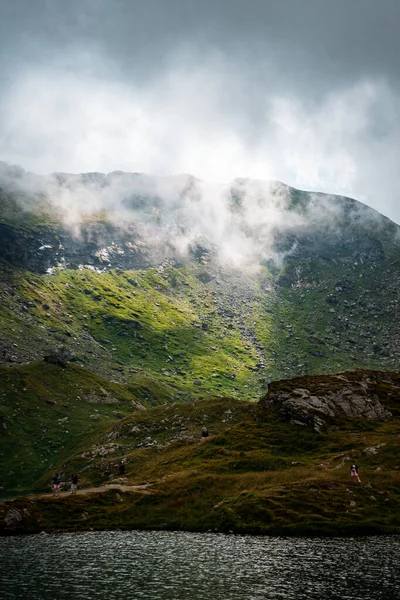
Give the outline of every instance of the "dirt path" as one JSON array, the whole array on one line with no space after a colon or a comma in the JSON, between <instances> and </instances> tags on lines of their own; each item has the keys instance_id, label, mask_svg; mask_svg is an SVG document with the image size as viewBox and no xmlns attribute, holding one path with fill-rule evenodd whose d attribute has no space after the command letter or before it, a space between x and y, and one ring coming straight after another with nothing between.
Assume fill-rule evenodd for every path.
<instances>
[{"instance_id":1,"label":"dirt path","mask_svg":"<svg viewBox=\"0 0 400 600\"><path fill-rule=\"evenodd\" d=\"M130 485L122 483L110 483L99 486L87 488L82 488L77 490L76 495L89 495L87 494L106 492L110 490L117 490L123 492L133 492L145 494L151 494L154 492L150 489L152 484L134 485ZM45 494L30 495L31 498L51 498L55 497L52 491ZM64 497L72 495L69 489L60 491L59 498Z\"/></svg>"}]
</instances>

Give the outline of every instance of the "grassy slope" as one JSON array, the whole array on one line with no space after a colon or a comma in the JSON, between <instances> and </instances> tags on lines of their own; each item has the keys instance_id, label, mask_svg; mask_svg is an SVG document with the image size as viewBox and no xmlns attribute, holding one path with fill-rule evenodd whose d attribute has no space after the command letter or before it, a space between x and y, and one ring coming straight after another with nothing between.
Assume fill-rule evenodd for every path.
<instances>
[{"instance_id":1,"label":"grassy slope","mask_svg":"<svg viewBox=\"0 0 400 600\"><path fill-rule=\"evenodd\" d=\"M376 311L368 308L358 310L356 331L337 331L337 313L317 309L332 292L338 277L337 267L327 264L323 272L317 270L315 265L304 263L296 286L275 289L267 269L260 278L241 287L233 274L223 274L229 284L219 284L215 277L205 284L201 281L207 266L175 268L167 264L164 268L125 272L59 271L53 276L39 276L13 270L3 273L3 301L0 305L0 327L3 340L31 353L27 358L38 358L52 348L63 344L75 352L79 364L63 373L69 381L62 386L73 391L82 386L81 378L91 381L92 389L107 388L106 383L97 379L92 373L102 374L109 381L124 383L124 393L147 406L208 396L233 396L246 400L259 398L270 380L307 373L330 372L359 365L397 368L397 355L394 351L382 358L350 340L364 340L360 333L369 331L381 347L385 339L396 340L398 326L390 310L380 313L375 334L368 326ZM64 443L66 437L80 448L80 440L93 425L91 404L78 416L82 437L65 436L57 421L69 415L69 407L59 404L56 417L35 411L35 407L57 400L59 392L52 373L61 373L62 369L39 363L6 369L7 384L2 385L0 415L13 435L13 446L8 446L8 438L1 437L6 447L0 461L0 483L9 494L41 486L41 478L73 453L73 445ZM379 272L372 270L368 285L387 298L395 297L396 272L388 276L388 288L383 292L379 287ZM360 285L337 295L342 306L356 302L362 293L363 279L359 277ZM40 384L37 395L27 395L21 382L30 368ZM54 429L54 436L64 440L50 450L49 440L41 433L43 425ZM10 422L17 403L22 403L17 423ZM229 297L235 285L237 307ZM117 407L107 407L107 420ZM251 293L250 299L240 300L241 294ZM26 301L34 302L36 306L26 308ZM260 360L266 367L257 368ZM357 310L350 306L348 312Z\"/></svg>"},{"instance_id":2,"label":"grassy slope","mask_svg":"<svg viewBox=\"0 0 400 600\"><path fill-rule=\"evenodd\" d=\"M19 366L0 366L1 387L0 396L0 483L3 487L3 495L12 495L23 491L43 489L51 471L58 469L67 456L92 443L115 423L136 411L143 404L169 401L172 389L148 380L142 380L128 387L105 379L71 363L65 368L41 361ZM154 396L154 400L144 400L143 395Z\"/></svg>"},{"instance_id":3,"label":"grassy slope","mask_svg":"<svg viewBox=\"0 0 400 600\"><path fill-rule=\"evenodd\" d=\"M127 483L138 484L150 482L150 494L131 493L113 490L95 495L13 501L12 508L27 508L30 514L26 517L25 530L128 528L142 528L227 531L261 533L336 533L400 532L399 417L387 423L343 420L340 425L319 433L280 422L273 412L265 413L256 404L227 399L216 399L156 407L123 420L98 444L75 455L63 466L66 477L73 470L79 470L82 486L118 481L117 464L122 457L127 461ZM359 463L362 484L355 484L348 478L349 459ZM203 442L199 438L202 422L207 424L211 436ZM375 454L364 453L365 448L382 444ZM3 504L0 510L4 516L10 506Z\"/></svg>"},{"instance_id":4,"label":"grassy slope","mask_svg":"<svg viewBox=\"0 0 400 600\"><path fill-rule=\"evenodd\" d=\"M355 367L394 370L399 368L400 325L397 319L398 305L398 293L400 282L398 264L388 259L381 264L362 265L344 264L339 265L326 261L308 259L299 266L295 260L290 260L281 273L294 279L293 285L279 287L274 313L271 349L276 359L275 375L292 377L304 374L328 373ZM353 282L352 288L337 291L337 284L345 280ZM257 326L258 338L263 340L265 324L261 319ZM269 326L266 338L271 338L271 330Z\"/></svg>"},{"instance_id":5,"label":"grassy slope","mask_svg":"<svg viewBox=\"0 0 400 600\"><path fill-rule=\"evenodd\" d=\"M45 517L50 528L60 523L60 506L70 506L62 518L77 524L77 507L85 505L94 515L80 522L82 527L133 526L267 530L286 526L304 528L322 527L318 509L323 503L324 527L350 527L359 520L362 526L398 527L397 471L393 474L396 422L372 430L348 424L336 434L305 434L280 423L261 419L254 406L229 401L238 422L215 420L215 436L200 445L197 438L203 416L181 434L167 446L162 421L174 430L164 406L136 414L138 428L149 419L146 431L161 438L151 448L145 438L139 448L124 434L106 458L91 461L91 445L132 411L132 402L138 401L147 406L213 395L254 399L260 396L268 381L300 374L328 372L359 365L397 369L400 332L396 317L399 277L391 240L380 237L389 257L381 263L368 265L342 261L288 258L283 271L265 268L256 277L239 279L234 273L212 271L210 266L198 264L178 268L170 265L139 271L94 272L87 269L58 271L52 276L36 275L4 266L1 278L0 335L7 347L26 360L38 359L52 347L63 344L76 353L78 364L64 369L39 362L2 369L1 416L6 428L0 433L2 478L9 492L46 488L53 468L79 469L83 484L104 482L106 462L115 463L122 456L127 456L134 482L155 478L158 492L150 496L126 496L116 505L114 492L93 500L79 497L57 504L50 502ZM348 448L355 452L384 438L392 442L379 453L383 472L369 474L377 500L369 500L364 488L347 492L346 469L316 468ZM22 212L16 225L26 237L54 228L44 209L33 219ZM179 411L203 410L218 414L218 399L212 403L176 404L177 420L189 418ZM90 403L84 396L102 396L102 389L119 404ZM355 285L336 294L336 283L347 278ZM288 277L292 285L275 287L276 278ZM349 494L355 494L357 508L349 510ZM15 226L14 206L9 206L10 222ZM336 305L325 302L332 295L338 296ZM381 504L391 510L378 510Z\"/></svg>"},{"instance_id":6,"label":"grassy slope","mask_svg":"<svg viewBox=\"0 0 400 600\"><path fill-rule=\"evenodd\" d=\"M381 369L397 369L400 340L400 326L396 317L399 279L397 266L388 260L378 265L340 265L311 259L302 262L301 268L291 260L280 274L264 268L255 278L242 278L228 271L202 284L205 267L195 265L180 268L169 266L137 271L113 271L102 273L87 270L66 270L43 276L13 270L3 273L3 292L0 307L0 335L7 345L28 360L41 357L50 348L63 344L75 352L80 363L90 370L121 381L130 381L140 374L158 377L181 389L185 394L233 395L247 399L257 399L269 381L309 373L333 372L356 366ZM294 285L275 287L273 278L283 274L292 278L295 271ZM354 284L351 289L335 291L338 282L351 279ZM382 287L382 273L388 285ZM36 306L26 307L27 302L34 302ZM335 304L327 302L333 297Z\"/></svg>"},{"instance_id":7,"label":"grassy slope","mask_svg":"<svg viewBox=\"0 0 400 600\"><path fill-rule=\"evenodd\" d=\"M2 338L11 346L24 350L28 359L42 356L49 348L63 344L75 352L79 361L91 370L126 381L134 380L138 372L160 377L190 393L225 394L239 393L246 398L257 398L262 390L258 377L249 368L255 368L257 357L252 342L242 338L238 328L225 323L222 314L212 308L216 292L195 277L191 269L167 267L137 271L99 273L88 270L78 271L59 271L53 276L41 276L15 271L3 277L3 301L0 307L0 325ZM247 307L249 321L253 318L257 307ZM25 308L27 302L34 302L36 306Z\"/></svg>"}]
</instances>

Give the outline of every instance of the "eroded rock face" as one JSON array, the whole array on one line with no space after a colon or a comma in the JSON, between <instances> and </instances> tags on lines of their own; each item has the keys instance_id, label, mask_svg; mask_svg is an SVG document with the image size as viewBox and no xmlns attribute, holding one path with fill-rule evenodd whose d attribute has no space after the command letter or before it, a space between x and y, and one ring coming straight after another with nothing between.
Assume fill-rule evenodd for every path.
<instances>
[{"instance_id":1,"label":"eroded rock face","mask_svg":"<svg viewBox=\"0 0 400 600\"><path fill-rule=\"evenodd\" d=\"M295 379L290 382L274 382L270 384L267 395L259 402L263 408L276 407L282 419L296 425L311 426L318 431L326 424L334 421L339 417L358 418L374 421L384 421L392 419L392 414L385 406L376 392L377 381L361 375L358 381L351 377L347 378L345 374L330 376L330 381L326 375L323 382L319 376L302 378L302 382L309 383L308 387L297 387L296 383L300 381Z\"/></svg>"}]
</instances>

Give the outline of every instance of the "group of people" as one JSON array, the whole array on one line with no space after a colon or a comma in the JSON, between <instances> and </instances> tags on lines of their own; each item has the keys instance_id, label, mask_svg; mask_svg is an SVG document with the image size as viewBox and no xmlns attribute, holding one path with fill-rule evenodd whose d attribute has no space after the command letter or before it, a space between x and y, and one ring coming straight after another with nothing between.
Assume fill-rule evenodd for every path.
<instances>
[{"instance_id":1,"label":"group of people","mask_svg":"<svg viewBox=\"0 0 400 600\"><path fill-rule=\"evenodd\" d=\"M61 477L59 473L57 472L53 478L53 495L57 497L59 495L61 484ZM76 494L78 483L78 478L79 480L77 473L73 473L71 476L70 481L70 493L72 494Z\"/></svg>"},{"instance_id":2,"label":"group of people","mask_svg":"<svg viewBox=\"0 0 400 600\"><path fill-rule=\"evenodd\" d=\"M59 496L61 484L61 476L58 471L53 478L53 495L57 497ZM79 477L77 473L72 473L70 480L70 494L76 494L77 490ZM121 460L118 467L119 473L121 477L125 477L125 461Z\"/></svg>"},{"instance_id":3,"label":"group of people","mask_svg":"<svg viewBox=\"0 0 400 600\"><path fill-rule=\"evenodd\" d=\"M58 471L53 478L53 495L57 497L59 496L61 484L61 476ZM77 473L72 473L70 480L70 494L76 494L78 485L78 477ZM126 471L125 460L121 459L118 465L118 469L120 477L126 477ZM209 437L209 433L206 426L203 424L201 435L202 439ZM112 463L109 463L107 466L106 472L110 473Z\"/></svg>"},{"instance_id":4,"label":"group of people","mask_svg":"<svg viewBox=\"0 0 400 600\"><path fill-rule=\"evenodd\" d=\"M61 483L61 477L58 471L53 478L53 495L57 497L59 495ZM78 482L78 477L77 473L72 473L70 480L70 494L76 494L77 490ZM353 463L350 468L350 474L351 478L357 479L360 484L361 480L359 476L357 464ZM119 473L121 477L125 477L125 461L121 460L119 464ZM208 437L209 434L207 428L203 425L201 437L204 438Z\"/></svg>"}]
</instances>

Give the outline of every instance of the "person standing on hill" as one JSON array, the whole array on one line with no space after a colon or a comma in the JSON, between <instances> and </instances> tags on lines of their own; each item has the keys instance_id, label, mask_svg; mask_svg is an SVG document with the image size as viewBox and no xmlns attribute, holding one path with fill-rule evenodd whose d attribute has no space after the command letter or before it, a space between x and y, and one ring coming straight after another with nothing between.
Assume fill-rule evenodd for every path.
<instances>
[{"instance_id":1,"label":"person standing on hill","mask_svg":"<svg viewBox=\"0 0 400 600\"><path fill-rule=\"evenodd\" d=\"M202 432L201 437L204 438L208 437L209 433L208 434L208 430L206 426L203 426L202 428Z\"/></svg>"},{"instance_id":2,"label":"person standing on hill","mask_svg":"<svg viewBox=\"0 0 400 600\"><path fill-rule=\"evenodd\" d=\"M123 460L121 460L119 464L119 473L121 477L124 477L125 475L125 464Z\"/></svg>"},{"instance_id":3,"label":"person standing on hill","mask_svg":"<svg viewBox=\"0 0 400 600\"><path fill-rule=\"evenodd\" d=\"M73 473L71 477L71 494L76 494L78 481L78 477L77 473Z\"/></svg>"},{"instance_id":4,"label":"person standing on hill","mask_svg":"<svg viewBox=\"0 0 400 600\"><path fill-rule=\"evenodd\" d=\"M57 497L59 496L59 495L61 480L60 474L57 472L53 478L53 495Z\"/></svg>"},{"instance_id":5,"label":"person standing on hill","mask_svg":"<svg viewBox=\"0 0 400 600\"><path fill-rule=\"evenodd\" d=\"M358 468L356 464L354 463L353 463L350 468L350 476L353 478L357 478L358 482L361 483L361 481L358 472Z\"/></svg>"}]
</instances>

